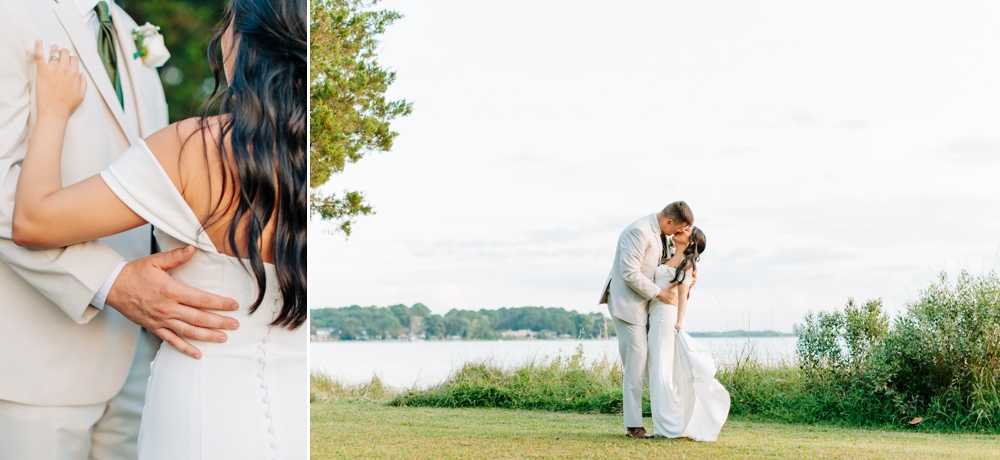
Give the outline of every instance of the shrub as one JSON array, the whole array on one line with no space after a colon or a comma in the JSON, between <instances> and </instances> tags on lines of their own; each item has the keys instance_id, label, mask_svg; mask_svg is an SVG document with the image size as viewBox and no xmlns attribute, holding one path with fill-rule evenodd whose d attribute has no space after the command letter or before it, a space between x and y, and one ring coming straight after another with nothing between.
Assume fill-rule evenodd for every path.
<instances>
[{"instance_id":1,"label":"shrub","mask_svg":"<svg viewBox=\"0 0 1000 460\"><path fill-rule=\"evenodd\" d=\"M885 341L885 358L893 372L886 386L898 395L899 408L905 416L915 415L924 417L942 429L969 429L995 432L1000 431L1000 393L997 386L1000 373L1000 280L994 272L975 278L963 270L952 287L945 275L921 293L920 299L909 306L904 315L897 319L893 332Z\"/></svg>"},{"instance_id":2,"label":"shrub","mask_svg":"<svg viewBox=\"0 0 1000 460\"><path fill-rule=\"evenodd\" d=\"M925 424L940 430L1000 431L1000 394L997 390L1000 370L1000 282L994 272L976 278L962 271L953 287L945 275L922 292L891 325L878 299L858 306L850 299L843 311L808 313L800 333L797 351L806 401L798 403L807 421L836 421L857 426L899 424L915 417L926 419Z\"/></svg>"}]
</instances>

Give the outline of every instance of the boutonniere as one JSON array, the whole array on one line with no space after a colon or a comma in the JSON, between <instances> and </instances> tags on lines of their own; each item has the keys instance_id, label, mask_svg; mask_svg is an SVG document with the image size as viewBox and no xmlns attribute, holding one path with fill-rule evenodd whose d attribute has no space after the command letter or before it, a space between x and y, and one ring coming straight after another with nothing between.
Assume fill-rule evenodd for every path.
<instances>
[{"instance_id":1,"label":"boutonniere","mask_svg":"<svg viewBox=\"0 0 1000 460\"><path fill-rule=\"evenodd\" d=\"M672 249L675 248L675 244L672 236L668 236L667 239L667 246Z\"/></svg>"},{"instance_id":2,"label":"boutonniere","mask_svg":"<svg viewBox=\"0 0 1000 460\"><path fill-rule=\"evenodd\" d=\"M159 32L160 28L148 22L132 31L132 36L135 42L137 51L132 58L141 58L144 65L153 68L158 68L164 65L171 56L164 44L163 37Z\"/></svg>"}]
</instances>

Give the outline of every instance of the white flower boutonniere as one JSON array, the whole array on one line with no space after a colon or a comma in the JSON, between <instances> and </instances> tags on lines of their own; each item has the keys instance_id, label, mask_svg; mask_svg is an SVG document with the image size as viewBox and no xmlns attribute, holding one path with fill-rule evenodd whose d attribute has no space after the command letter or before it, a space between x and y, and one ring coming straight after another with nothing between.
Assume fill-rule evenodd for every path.
<instances>
[{"instance_id":1,"label":"white flower boutonniere","mask_svg":"<svg viewBox=\"0 0 1000 460\"><path fill-rule=\"evenodd\" d=\"M145 66L153 68L158 68L164 65L171 56L164 44L163 37L159 32L160 28L147 22L147 23L133 30L132 35L136 45L137 51L132 58L141 58Z\"/></svg>"},{"instance_id":2,"label":"white flower boutonniere","mask_svg":"<svg viewBox=\"0 0 1000 460\"><path fill-rule=\"evenodd\" d=\"M668 236L667 239L667 243L668 247L672 249L675 248L675 244L673 238L673 236Z\"/></svg>"}]
</instances>

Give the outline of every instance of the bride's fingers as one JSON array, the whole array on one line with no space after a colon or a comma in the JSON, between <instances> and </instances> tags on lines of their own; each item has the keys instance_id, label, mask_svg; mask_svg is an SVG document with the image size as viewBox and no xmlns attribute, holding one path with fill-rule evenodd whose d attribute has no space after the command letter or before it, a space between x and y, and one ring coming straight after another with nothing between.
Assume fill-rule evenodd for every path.
<instances>
[{"instance_id":1,"label":"bride's fingers","mask_svg":"<svg viewBox=\"0 0 1000 460\"><path fill-rule=\"evenodd\" d=\"M58 65L65 67L70 66L70 60L71 62L69 50L64 48L59 51L60 60L58 61Z\"/></svg>"},{"instance_id":2,"label":"bride's fingers","mask_svg":"<svg viewBox=\"0 0 1000 460\"><path fill-rule=\"evenodd\" d=\"M174 332L167 328L164 327L153 330L155 334L178 350L195 359L200 359L201 355L200 351L185 340L175 334Z\"/></svg>"},{"instance_id":3,"label":"bride's fingers","mask_svg":"<svg viewBox=\"0 0 1000 460\"><path fill-rule=\"evenodd\" d=\"M45 58L43 52L43 43L40 38L36 40L35 49L36 64L39 69L46 64Z\"/></svg>"}]
</instances>

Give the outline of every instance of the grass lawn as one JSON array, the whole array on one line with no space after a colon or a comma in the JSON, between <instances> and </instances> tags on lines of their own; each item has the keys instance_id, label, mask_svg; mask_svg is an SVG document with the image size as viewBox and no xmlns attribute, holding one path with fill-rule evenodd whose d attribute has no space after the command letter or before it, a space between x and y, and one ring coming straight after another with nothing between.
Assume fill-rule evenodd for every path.
<instances>
[{"instance_id":1,"label":"grass lawn","mask_svg":"<svg viewBox=\"0 0 1000 460\"><path fill-rule=\"evenodd\" d=\"M420 458L635 458L875 458L898 459L955 458L1000 458L1000 435L942 434L783 424L729 419L716 443L699 443L688 440L638 440L625 438L620 416L495 409L448 409L409 407L393 407L371 401L342 399L311 404L311 459ZM652 422L646 419L646 427L651 429Z\"/></svg>"}]
</instances>

